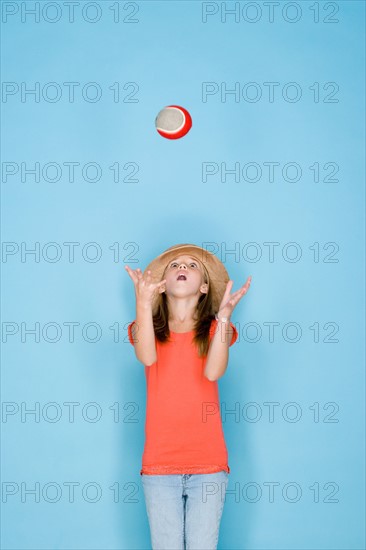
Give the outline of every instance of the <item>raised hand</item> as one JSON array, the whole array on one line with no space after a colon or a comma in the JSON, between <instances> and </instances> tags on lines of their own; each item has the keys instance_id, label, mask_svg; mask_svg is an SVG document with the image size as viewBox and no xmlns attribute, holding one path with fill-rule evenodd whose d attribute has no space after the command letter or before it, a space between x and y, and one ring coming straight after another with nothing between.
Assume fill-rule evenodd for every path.
<instances>
[{"instance_id":1,"label":"raised hand","mask_svg":"<svg viewBox=\"0 0 366 550\"><path fill-rule=\"evenodd\" d=\"M125 268L128 273L134 284L136 299L136 301L146 304L152 304L154 298L159 289L166 281L166 278L157 283L153 283L151 279L151 272L149 269L144 277L142 273L140 267L133 271L127 264Z\"/></svg>"},{"instance_id":2,"label":"raised hand","mask_svg":"<svg viewBox=\"0 0 366 550\"><path fill-rule=\"evenodd\" d=\"M240 300L247 292L250 286L251 281L252 277L249 275L245 284L238 290L232 294L230 293L233 283L232 279L228 281L225 292L220 305L218 314L220 318L222 317L226 317L230 318L233 311L235 307Z\"/></svg>"}]
</instances>

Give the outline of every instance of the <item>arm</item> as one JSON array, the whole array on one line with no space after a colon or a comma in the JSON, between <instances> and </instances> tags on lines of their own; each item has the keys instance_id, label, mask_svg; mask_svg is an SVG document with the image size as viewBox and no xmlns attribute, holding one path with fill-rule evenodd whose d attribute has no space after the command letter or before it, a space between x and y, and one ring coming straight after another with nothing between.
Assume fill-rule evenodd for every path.
<instances>
[{"instance_id":1,"label":"arm","mask_svg":"<svg viewBox=\"0 0 366 550\"><path fill-rule=\"evenodd\" d=\"M230 293L233 283L232 279L228 281L225 292L220 305L218 314L219 320L223 317L227 317L229 321L225 322L218 321L218 326L210 344L205 367L204 374L210 381L214 381L221 377L225 373L227 366L229 353L228 351L233 335L233 329L230 323L230 317L234 308L248 290L251 282L251 275L239 290L232 294Z\"/></svg>"},{"instance_id":2,"label":"arm","mask_svg":"<svg viewBox=\"0 0 366 550\"><path fill-rule=\"evenodd\" d=\"M204 375L211 381L215 381L224 375L227 367L229 354L229 347L233 334L233 329L229 323L218 322L216 331L211 341L204 371Z\"/></svg>"},{"instance_id":3,"label":"arm","mask_svg":"<svg viewBox=\"0 0 366 550\"><path fill-rule=\"evenodd\" d=\"M156 362L157 357L156 353L155 336L153 325L152 308L150 304L147 304L136 301L136 322L132 325L131 329L133 336L136 358L145 365L149 366Z\"/></svg>"},{"instance_id":4,"label":"arm","mask_svg":"<svg viewBox=\"0 0 366 550\"><path fill-rule=\"evenodd\" d=\"M166 281L166 279L154 284L151 279L151 272L149 269L144 276L140 269L132 270L126 265L125 267L134 284L136 300L136 321L131 325L131 330L135 352L137 359L145 365L149 366L156 362L157 359L154 328L153 326L152 303L154 295Z\"/></svg>"}]
</instances>

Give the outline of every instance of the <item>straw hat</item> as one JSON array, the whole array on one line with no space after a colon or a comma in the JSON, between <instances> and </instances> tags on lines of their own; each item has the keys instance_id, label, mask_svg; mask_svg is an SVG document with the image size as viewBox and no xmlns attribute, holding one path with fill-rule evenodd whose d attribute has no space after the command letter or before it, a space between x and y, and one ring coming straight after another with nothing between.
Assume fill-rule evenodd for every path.
<instances>
[{"instance_id":1,"label":"straw hat","mask_svg":"<svg viewBox=\"0 0 366 550\"><path fill-rule=\"evenodd\" d=\"M151 278L154 283L162 280L164 271L170 261L181 255L188 255L195 258L201 262L208 272L213 300L214 311L218 312L228 282L230 278L222 262L212 253L194 244L177 244L167 249L153 260L145 269L144 276L149 269L151 272ZM159 295L158 293L153 300L153 308L155 309Z\"/></svg>"}]
</instances>

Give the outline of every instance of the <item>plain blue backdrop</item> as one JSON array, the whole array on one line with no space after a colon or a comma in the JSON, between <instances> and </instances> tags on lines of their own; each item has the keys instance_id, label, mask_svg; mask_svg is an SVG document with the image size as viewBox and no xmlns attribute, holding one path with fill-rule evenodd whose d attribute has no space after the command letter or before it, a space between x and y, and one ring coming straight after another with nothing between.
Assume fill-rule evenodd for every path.
<instances>
[{"instance_id":1,"label":"plain blue backdrop","mask_svg":"<svg viewBox=\"0 0 366 550\"><path fill-rule=\"evenodd\" d=\"M134 288L124 266L144 269L153 258L174 243L194 243L214 251L225 264L237 290L251 274L253 284L232 315L241 336L231 349L228 370L219 383L221 410L231 472L219 538L219 549L357 550L365 548L364 453L364 236L365 2L279 2L271 21L266 3L169 1L81 2L75 8L73 22L65 2L2 2L2 372L2 547L8 549L149 549L149 531L139 472L143 447L146 393L144 371L127 339L126 327L135 317ZM188 135L179 140L165 140L154 130L156 113L169 104L181 105L190 111L194 123ZM76 83L74 101L69 101L67 81ZM39 21L23 9L39 9ZM73 179L69 173L70 163L77 163ZM204 166L216 173L202 178ZM39 87L39 97L24 92ZM271 101L268 83L276 83ZM268 163L277 163L271 179ZM207 84L214 93L204 96ZM238 174L223 173L236 167ZM93 102L97 88L102 96ZM223 93L236 88L237 95Z\"/></svg>"}]
</instances>

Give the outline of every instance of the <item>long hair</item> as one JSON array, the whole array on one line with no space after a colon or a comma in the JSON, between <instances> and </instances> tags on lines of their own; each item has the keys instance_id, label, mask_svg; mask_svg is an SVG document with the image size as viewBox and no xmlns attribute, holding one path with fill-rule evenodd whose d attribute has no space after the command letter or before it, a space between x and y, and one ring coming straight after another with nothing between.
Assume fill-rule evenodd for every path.
<instances>
[{"instance_id":1,"label":"long hair","mask_svg":"<svg viewBox=\"0 0 366 550\"><path fill-rule=\"evenodd\" d=\"M196 309L197 315L197 319L194 325L194 334L193 341L197 348L199 357L203 357L207 356L209 345L209 332L212 321L215 317L210 280L209 275L204 265L204 282L209 284L207 293L203 294L199 297ZM153 323L155 335L158 341L163 343L171 340L170 339L168 300L165 292L159 294L156 300L155 310L153 316Z\"/></svg>"}]
</instances>

